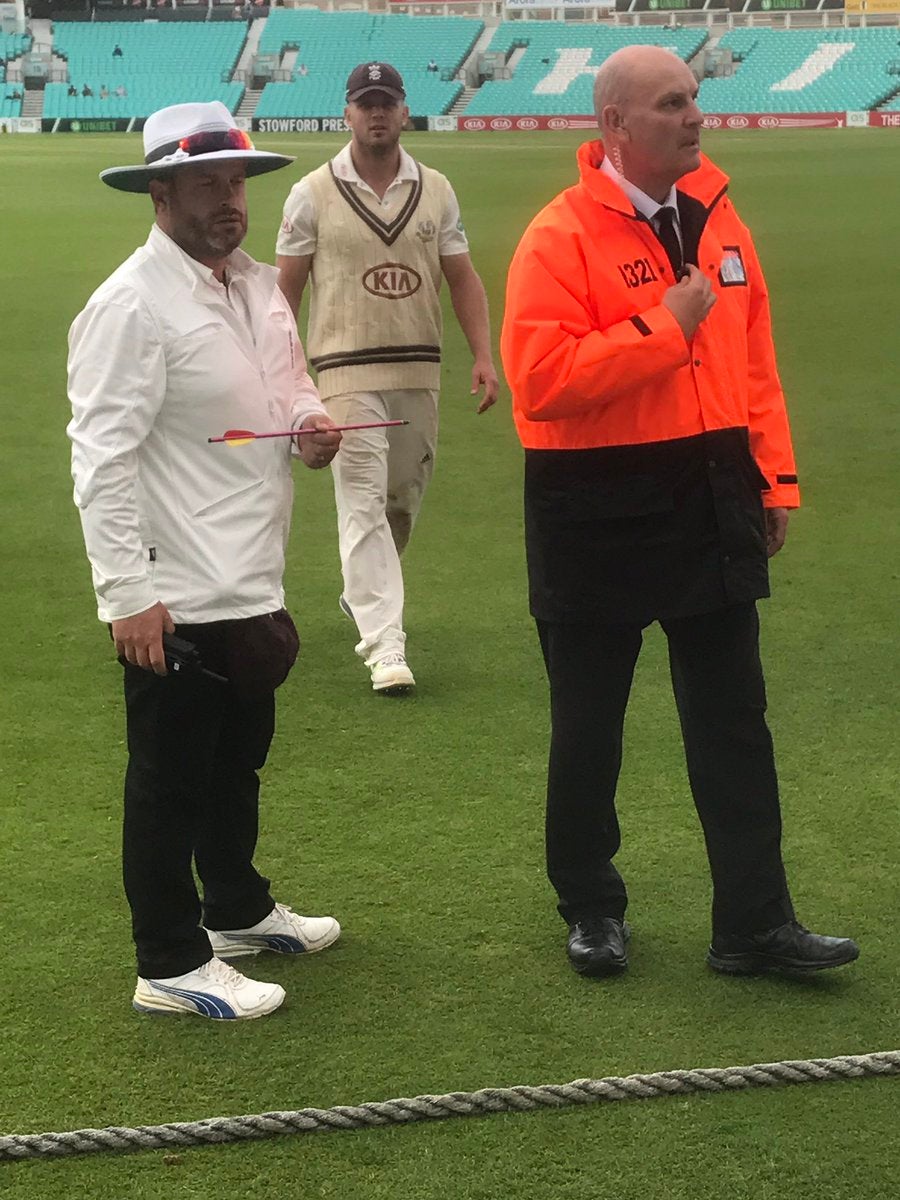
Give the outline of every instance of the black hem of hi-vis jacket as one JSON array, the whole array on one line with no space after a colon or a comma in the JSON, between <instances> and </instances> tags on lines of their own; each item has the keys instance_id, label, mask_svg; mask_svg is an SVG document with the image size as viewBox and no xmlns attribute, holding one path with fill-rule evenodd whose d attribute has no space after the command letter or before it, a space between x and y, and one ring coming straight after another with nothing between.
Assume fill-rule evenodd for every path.
<instances>
[{"instance_id":1,"label":"black hem of hi-vis jacket","mask_svg":"<svg viewBox=\"0 0 900 1200\"><path fill-rule=\"evenodd\" d=\"M769 596L765 517L761 493L770 487L751 454L747 428L733 427L666 441L576 450L525 450L525 533L531 614L539 619L559 622L596 621L648 624L657 619L689 616Z\"/></svg>"}]
</instances>

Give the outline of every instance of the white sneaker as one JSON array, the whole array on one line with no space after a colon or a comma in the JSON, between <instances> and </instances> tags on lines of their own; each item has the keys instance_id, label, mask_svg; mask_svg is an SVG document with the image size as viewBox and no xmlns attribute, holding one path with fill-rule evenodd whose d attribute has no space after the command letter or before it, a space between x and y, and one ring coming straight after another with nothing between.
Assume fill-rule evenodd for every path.
<instances>
[{"instance_id":1,"label":"white sneaker","mask_svg":"<svg viewBox=\"0 0 900 1200\"><path fill-rule=\"evenodd\" d=\"M340 924L332 917L309 917L296 914L289 906L276 903L275 907L267 917L252 927L240 930L206 930L214 953L219 959L229 959L242 956L255 955L267 950L284 954L313 953L324 949L336 941L340 934Z\"/></svg>"},{"instance_id":2,"label":"white sneaker","mask_svg":"<svg viewBox=\"0 0 900 1200\"><path fill-rule=\"evenodd\" d=\"M415 686L415 680L403 654L395 651L370 666L372 687L375 691L390 695L397 695L405 693Z\"/></svg>"},{"instance_id":3,"label":"white sneaker","mask_svg":"<svg viewBox=\"0 0 900 1200\"><path fill-rule=\"evenodd\" d=\"M195 970L179 976L159 979L138 978L132 1003L136 1011L157 1014L189 1013L219 1020L254 1019L270 1013L279 1007L285 999L284 989L278 984L260 982L247 978L218 958L214 957Z\"/></svg>"}]
</instances>

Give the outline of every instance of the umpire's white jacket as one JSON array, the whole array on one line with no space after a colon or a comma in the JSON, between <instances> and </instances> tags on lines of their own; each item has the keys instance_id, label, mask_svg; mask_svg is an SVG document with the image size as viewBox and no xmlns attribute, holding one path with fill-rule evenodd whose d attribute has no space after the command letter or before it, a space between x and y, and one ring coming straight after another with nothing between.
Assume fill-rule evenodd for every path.
<instances>
[{"instance_id":1,"label":"umpire's white jacket","mask_svg":"<svg viewBox=\"0 0 900 1200\"><path fill-rule=\"evenodd\" d=\"M177 624L255 616L282 607L284 556L292 505L291 439L266 439L236 448L206 440L234 427L262 432L298 427L307 416L324 412L306 366L294 319L276 284L277 272L238 250L229 257L226 288L154 225L147 242L102 284L70 327L68 363L73 475L101 621L133 616L161 600Z\"/></svg>"}]
</instances>

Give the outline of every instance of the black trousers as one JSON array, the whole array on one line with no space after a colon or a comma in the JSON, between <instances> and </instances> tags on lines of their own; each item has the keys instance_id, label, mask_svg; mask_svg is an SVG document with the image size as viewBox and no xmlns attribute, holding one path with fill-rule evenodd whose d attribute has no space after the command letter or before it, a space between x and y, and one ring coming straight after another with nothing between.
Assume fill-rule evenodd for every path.
<instances>
[{"instance_id":1,"label":"black trousers","mask_svg":"<svg viewBox=\"0 0 900 1200\"><path fill-rule=\"evenodd\" d=\"M126 664L124 681L129 759L126 773L123 842L123 877L131 913L139 976L154 978L173 977L197 968L212 957L209 940L200 925L201 918L211 928L246 928L262 920L274 907L267 880L252 865L258 834L258 770L263 766L274 732L275 694L251 703L240 701L231 686L200 676L172 674L163 677ZM213 625L179 626L177 634L198 644L205 665L222 670L222 627ZM204 889L202 909L193 873L194 866Z\"/></svg>"},{"instance_id":2,"label":"black trousers","mask_svg":"<svg viewBox=\"0 0 900 1200\"><path fill-rule=\"evenodd\" d=\"M714 933L746 933L775 927L794 917L781 856L781 820L772 741L765 719L766 694L759 652L759 624L755 603L750 602L691 617L660 621L668 640L671 675L680 720L691 789L704 833L713 883L712 925ZM623 918L627 902L626 886L612 862L621 842L614 798L621 764L624 717L642 637L642 626L635 624L565 624L538 620L538 629L550 683L552 728L547 794L546 837L548 875L559 897L559 912L569 924L591 915Z\"/></svg>"}]
</instances>

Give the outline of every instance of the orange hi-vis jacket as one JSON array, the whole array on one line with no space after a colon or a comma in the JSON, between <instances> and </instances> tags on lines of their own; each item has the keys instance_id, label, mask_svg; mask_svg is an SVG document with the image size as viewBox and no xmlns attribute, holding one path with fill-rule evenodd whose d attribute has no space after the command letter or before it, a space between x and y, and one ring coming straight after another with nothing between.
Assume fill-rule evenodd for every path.
<instances>
[{"instance_id":1,"label":"orange hi-vis jacket","mask_svg":"<svg viewBox=\"0 0 900 1200\"><path fill-rule=\"evenodd\" d=\"M764 506L798 507L799 492L787 416L773 348L767 290L752 239L727 196L728 177L703 156L700 168L681 179L677 186L685 262L696 263L712 282L718 300L689 343L662 298L674 281L668 260L651 224L636 212L623 191L600 169L603 145L597 140L579 147L580 182L557 196L529 225L511 263L501 347L519 435L526 450L570 450L666 442L718 430L746 430L752 455L768 486L763 492Z\"/></svg>"}]
</instances>

